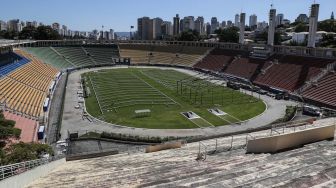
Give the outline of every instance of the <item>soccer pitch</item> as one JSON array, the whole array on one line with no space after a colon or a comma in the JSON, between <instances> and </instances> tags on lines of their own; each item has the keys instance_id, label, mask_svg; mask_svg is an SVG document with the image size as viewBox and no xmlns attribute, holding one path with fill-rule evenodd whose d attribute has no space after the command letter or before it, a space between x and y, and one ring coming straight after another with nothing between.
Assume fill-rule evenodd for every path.
<instances>
[{"instance_id":1,"label":"soccer pitch","mask_svg":"<svg viewBox=\"0 0 336 188\"><path fill-rule=\"evenodd\" d=\"M258 99L242 93L210 82L205 79L197 78L174 70L126 68L124 69L117 69L103 70L82 74L82 82L88 89L91 93L85 100L86 109L88 113L97 118L107 122L131 127L161 129L184 129L206 127L221 126L246 120L261 114L266 108L264 103ZM227 113L226 115L218 116L208 111L209 108L217 108ZM150 110L150 113L143 116L139 116L134 112L143 110ZM189 118L183 115L184 112L191 112L195 113L197 117Z\"/></svg>"}]
</instances>

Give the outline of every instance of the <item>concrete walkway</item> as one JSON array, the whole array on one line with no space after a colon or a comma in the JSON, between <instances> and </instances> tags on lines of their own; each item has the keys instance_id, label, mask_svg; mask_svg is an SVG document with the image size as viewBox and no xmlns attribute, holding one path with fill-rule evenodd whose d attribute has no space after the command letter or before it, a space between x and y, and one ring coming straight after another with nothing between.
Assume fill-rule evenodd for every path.
<instances>
[{"instance_id":1,"label":"concrete walkway","mask_svg":"<svg viewBox=\"0 0 336 188\"><path fill-rule=\"evenodd\" d=\"M245 122L240 125L229 125L212 128L184 129L149 129L126 127L103 122L95 118L92 122L82 118L82 109L74 109L78 104L77 90L80 90L80 75L84 73L104 69L127 68L127 66L122 67L104 67L88 69L84 69L74 72L69 75L65 99L63 115L61 131L61 140L68 138L68 131L71 133L77 132L81 135L88 131L93 131L102 132L102 131L143 136L158 137L158 136L163 137L172 136L176 137L197 136L207 136L219 134L230 133L252 129L267 125L284 116L287 105L296 105L296 103L292 101L276 100L267 96L261 95L260 98L264 101L268 108L260 115ZM193 71L184 69L160 67L138 67L141 68L149 68L172 69L191 75L196 75L197 73Z\"/></svg>"}]
</instances>

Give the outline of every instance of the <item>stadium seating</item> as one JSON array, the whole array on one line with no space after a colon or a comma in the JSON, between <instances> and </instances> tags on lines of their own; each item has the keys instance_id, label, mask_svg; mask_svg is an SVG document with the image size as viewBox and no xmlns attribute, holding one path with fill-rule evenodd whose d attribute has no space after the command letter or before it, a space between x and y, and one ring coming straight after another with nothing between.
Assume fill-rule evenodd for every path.
<instances>
[{"instance_id":1,"label":"stadium seating","mask_svg":"<svg viewBox=\"0 0 336 188\"><path fill-rule=\"evenodd\" d=\"M82 48L83 47L54 47L55 50L62 55L73 64L77 67L88 66L95 65L94 61L88 56Z\"/></svg>"},{"instance_id":2,"label":"stadium seating","mask_svg":"<svg viewBox=\"0 0 336 188\"><path fill-rule=\"evenodd\" d=\"M220 52L224 50L218 49L214 49L201 61L195 65L193 66L196 68L214 71L217 72L221 71L234 59L233 55L227 55Z\"/></svg>"},{"instance_id":3,"label":"stadium seating","mask_svg":"<svg viewBox=\"0 0 336 188\"><path fill-rule=\"evenodd\" d=\"M151 153L144 153L122 154L97 158L73 161L69 161L65 164L59 167L46 176L42 177L32 183L27 187L43 187L47 184L52 184L53 186L72 187L80 187L84 186L91 187L164 187L311 187L315 186L320 187L334 187L336 180L336 162L335 164L336 153L334 142L324 141L307 145L303 147L274 154L246 154L245 149L241 149L246 141L246 135L238 135L234 137L234 149L229 151L225 150L230 147L230 141L231 137L202 141L202 145L198 143L189 143L181 148ZM196 159L200 147L202 152L206 150L210 153L218 143L218 148L217 152L206 156L204 161ZM264 131L263 134L269 134L269 131ZM203 145L208 147L205 150Z\"/></svg>"},{"instance_id":4,"label":"stadium seating","mask_svg":"<svg viewBox=\"0 0 336 188\"><path fill-rule=\"evenodd\" d=\"M329 73L329 74L325 76L315 84L303 92L303 97L307 99L308 99L322 103L327 104L332 106L336 106L336 94L335 96L336 90L336 74L334 73Z\"/></svg>"},{"instance_id":5,"label":"stadium seating","mask_svg":"<svg viewBox=\"0 0 336 188\"><path fill-rule=\"evenodd\" d=\"M97 64L109 64L113 63L112 58L117 58L119 57L119 53L117 48L115 47L96 47L84 46L84 48L90 55L96 63Z\"/></svg>"},{"instance_id":6,"label":"stadium seating","mask_svg":"<svg viewBox=\"0 0 336 188\"><path fill-rule=\"evenodd\" d=\"M6 119L12 120L16 122L15 124L15 128L17 128L21 130L19 141L26 142L24 143L36 142L37 140L37 136L38 122L34 120L26 118L25 117L14 114L8 112L4 112L4 115Z\"/></svg>"},{"instance_id":7,"label":"stadium seating","mask_svg":"<svg viewBox=\"0 0 336 188\"><path fill-rule=\"evenodd\" d=\"M265 74L259 74L253 82L260 85L276 87L284 89L289 91L293 91L301 87L306 81L320 73L322 68L326 67L332 60L321 59L317 58L306 57L292 56L285 56L280 58L278 64L275 64L266 71Z\"/></svg>"},{"instance_id":8,"label":"stadium seating","mask_svg":"<svg viewBox=\"0 0 336 188\"><path fill-rule=\"evenodd\" d=\"M27 48L22 48L22 49L31 54L42 60L43 62L53 66L59 69L64 69L73 67L75 66L71 64L67 61L63 57L59 55L53 50L49 47L25 47Z\"/></svg>"},{"instance_id":9,"label":"stadium seating","mask_svg":"<svg viewBox=\"0 0 336 188\"><path fill-rule=\"evenodd\" d=\"M210 48L194 47L174 45L166 45L158 46L160 45L128 44L120 44L120 57L130 57L133 64L140 63L163 64L167 64L187 66L191 66L201 59L206 52Z\"/></svg>"},{"instance_id":10,"label":"stadium seating","mask_svg":"<svg viewBox=\"0 0 336 188\"><path fill-rule=\"evenodd\" d=\"M0 67L1 67L8 64L18 61L22 58L16 54L12 52L7 52L9 53L0 54Z\"/></svg>"},{"instance_id":11,"label":"stadium seating","mask_svg":"<svg viewBox=\"0 0 336 188\"><path fill-rule=\"evenodd\" d=\"M2 91L2 95L0 97L0 102L6 104L6 109L12 111L13 113L17 113L37 118L42 112L42 108L44 100L46 96L46 93L16 81L8 77L6 77L0 80L0 90Z\"/></svg>"},{"instance_id":12,"label":"stadium seating","mask_svg":"<svg viewBox=\"0 0 336 188\"><path fill-rule=\"evenodd\" d=\"M44 100L45 99L50 85L54 78L58 72L57 69L49 65L43 63L28 53L21 50L15 50L16 53L20 55L26 59L30 59L32 61L17 69L2 79L0 79L0 91L3 93L0 97L0 102L6 103L6 108L14 113L22 114L31 117L39 117L42 112L42 108Z\"/></svg>"},{"instance_id":13,"label":"stadium seating","mask_svg":"<svg viewBox=\"0 0 336 188\"><path fill-rule=\"evenodd\" d=\"M5 55L0 55L0 77L8 74L18 68L28 63L29 61L29 59L21 57L14 53L10 53Z\"/></svg>"},{"instance_id":14,"label":"stadium seating","mask_svg":"<svg viewBox=\"0 0 336 188\"><path fill-rule=\"evenodd\" d=\"M258 74L260 71L261 67L263 67L265 62L265 60L259 60L242 57L237 57L239 58L235 58L227 67L224 71L226 73L227 73L240 77L248 79L251 79L253 75Z\"/></svg>"}]
</instances>

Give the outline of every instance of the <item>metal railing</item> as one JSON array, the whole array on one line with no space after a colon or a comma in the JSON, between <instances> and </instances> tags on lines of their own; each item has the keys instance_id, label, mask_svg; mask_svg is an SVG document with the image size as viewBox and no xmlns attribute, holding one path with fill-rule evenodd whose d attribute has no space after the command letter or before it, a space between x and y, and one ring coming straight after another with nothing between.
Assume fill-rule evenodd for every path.
<instances>
[{"instance_id":1,"label":"metal railing","mask_svg":"<svg viewBox=\"0 0 336 188\"><path fill-rule=\"evenodd\" d=\"M2 166L0 166L0 181L13 176L23 173L39 166L50 163L50 162L55 161L59 159L61 159L65 157L64 155L57 155L59 156L47 157L49 158L44 158L28 161L18 163Z\"/></svg>"}]
</instances>

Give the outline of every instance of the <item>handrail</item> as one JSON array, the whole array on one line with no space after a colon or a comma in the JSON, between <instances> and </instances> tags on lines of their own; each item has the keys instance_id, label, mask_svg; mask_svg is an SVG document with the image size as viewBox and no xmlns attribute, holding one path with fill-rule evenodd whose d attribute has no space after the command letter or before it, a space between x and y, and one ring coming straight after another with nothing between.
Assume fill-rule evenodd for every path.
<instances>
[{"instance_id":1,"label":"handrail","mask_svg":"<svg viewBox=\"0 0 336 188\"><path fill-rule=\"evenodd\" d=\"M61 159L65 157L64 155L57 155L59 156L54 156L46 158L36 159L37 160L26 161L18 163L6 165L4 166L0 166L0 181L5 179L22 173L32 169L39 166L55 161Z\"/></svg>"}]
</instances>

